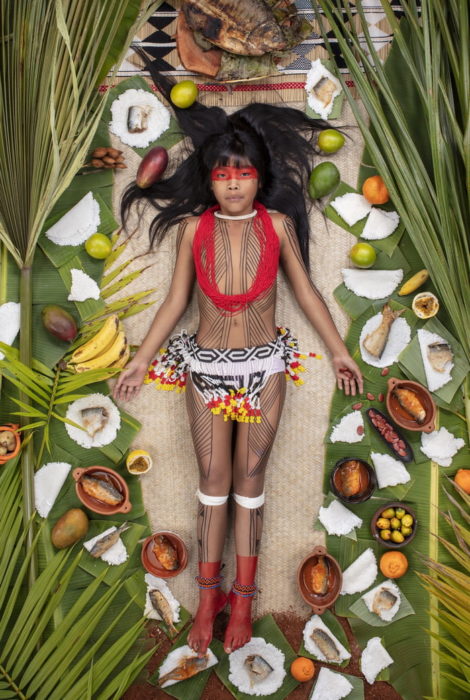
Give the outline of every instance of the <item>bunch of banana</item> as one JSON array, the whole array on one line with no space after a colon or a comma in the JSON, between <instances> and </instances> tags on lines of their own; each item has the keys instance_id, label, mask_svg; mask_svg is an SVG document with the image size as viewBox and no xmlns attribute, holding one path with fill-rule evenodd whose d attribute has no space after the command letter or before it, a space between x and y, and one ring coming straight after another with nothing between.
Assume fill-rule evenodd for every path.
<instances>
[{"instance_id":1,"label":"bunch of banana","mask_svg":"<svg viewBox=\"0 0 470 700\"><path fill-rule=\"evenodd\" d=\"M113 314L107 318L100 330L90 339L74 351L69 361L69 366L79 373L94 369L111 368L120 368L124 367L128 360L130 355L130 346L128 345L124 330L117 314Z\"/></svg>"}]
</instances>

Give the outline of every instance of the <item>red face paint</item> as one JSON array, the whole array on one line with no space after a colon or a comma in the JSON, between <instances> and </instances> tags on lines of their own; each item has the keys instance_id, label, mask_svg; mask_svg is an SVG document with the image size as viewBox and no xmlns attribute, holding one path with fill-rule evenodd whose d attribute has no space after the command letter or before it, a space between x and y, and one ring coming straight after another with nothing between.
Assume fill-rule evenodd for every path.
<instances>
[{"instance_id":1,"label":"red face paint","mask_svg":"<svg viewBox=\"0 0 470 700\"><path fill-rule=\"evenodd\" d=\"M252 166L241 167L239 168L231 166L221 166L214 168L211 172L211 181L225 181L233 179L239 180L258 179L258 172L256 168Z\"/></svg>"}]
</instances>

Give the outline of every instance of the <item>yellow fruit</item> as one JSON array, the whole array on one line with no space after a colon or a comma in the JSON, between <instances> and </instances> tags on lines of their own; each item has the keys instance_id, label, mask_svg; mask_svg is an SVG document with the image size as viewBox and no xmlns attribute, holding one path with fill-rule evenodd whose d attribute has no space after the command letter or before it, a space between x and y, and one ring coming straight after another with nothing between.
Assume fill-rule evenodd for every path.
<instances>
[{"instance_id":1,"label":"yellow fruit","mask_svg":"<svg viewBox=\"0 0 470 700\"><path fill-rule=\"evenodd\" d=\"M369 243L359 242L352 246L349 252L349 256L354 265L360 268L369 268L376 262L376 251Z\"/></svg>"},{"instance_id":2,"label":"yellow fruit","mask_svg":"<svg viewBox=\"0 0 470 700\"><path fill-rule=\"evenodd\" d=\"M305 657L297 657L292 663L290 667L290 671L292 676L298 681L303 682L310 680L314 675L315 671L315 667L313 661Z\"/></svg>"},{"instance_id":3,"label":"yellow fruit","mask_svg":"<svg viewBox=\"0 0 470 700\"><path fill-rule=\"evenodd\" d=\"M105 351L114 341L119 330L119 318L117 314L113 314L108 317L99 331L88 341L76 349L72 355L70 361L72 364L84 362L93 358Z\"/></svg>"},{"instance_id":4,"label":"yellow fruit","mask_svg":"<svg viewBox=\"0 0 470 700\"><path fill-rule=\"evenodd\" d=\"M198 96L198 89L193 80L184 80L178 83L177 83L171 88L170 97L171 102L177 107L182 108L188 108L195 102Z\"/></svg>"},{"instance_id":5,"label":"yellow fruit","mask_svg":"<svg viewBox=\"0 0 470 700\"><path fill-rule=\"evenodd\" d=\"M406 527L402 526L400 530L402 534L406 537L412 534L413 529L411 528L413 527Z\"/></svg>"},{"instance_id":6,"label":"yellow fruit","mask_svg":"<svg viewBox=\"0 0 470 700\"><path fill-rule=\"evenodd\" d=\"M75 371L79 373L95 369L101 369L109 367L120 360L127 350L127 339L124 330L120 330L112 343L105 351L87 361L78 363L75 366Z\"/></svg>"},{"instance_id":7,"label":"yellow fruit","mask_svg":"<svg viewBox=\"0 0 470 700\"><path fill-rule=\"evenodd\" d=\"M390 520L382 517L377 520L376 524L377 528L382 530L385 529L389 529L390 527Z\"/></svg>"},{"instance_id":8,"label":"yellow fruit","mask_svg":"<svg viewBox=\"0 0 470 700\"><path fill-rule=\"evenodd\" d=\"M395 517L399 519L402 519L406 512L405 509L401 508L396 508L395 513Z\"/></svg>"},{"instance_id":9,"label":"yellow fruit","mask_svg":"<svg viewBox=\"0 0 470 700\"><path fill-rule=\"evenodd\" d=\"M345 136L340 132L334 129L325 129L320 132L318 136L317 143L320 150L326 153L335 153L341 149L345 142Z\"/></svg>"},{"instance_id":10,"label":"yellow fruit","mask_svg":"<svg viewBox=\"0 0 470 700\"><path fill-rule=\"evenodd\" d=\"M390 525L393 530L400 528L400 526L401 524L399 519L395 517L390 520Z\"/></svg>"},{"instance_id":11,"label":"yellow fruit","mask_svg":"<svg viewBox=\"0 0 470 700\"><path fill-rule=\"evenodd\" d=\"M153 463L150 454L145 450L137 449L130 452L126 460L126 466L129 472L133 474L142 474L148 472L152 467Z\"/></svg>"},{"instance_id":12,"label":"yellow fruit","mask_svg":"<svg viewBox=\"0 0 470 700\"><path fill-rule=\"evenodd\" d=\"M395 517L396 513L394 508L388 508L381 513L381 517L391 519L391 518Z\"/></svg>"},{"instance_id":13,"label":"yellow fruit","mask_svg":"<svg viewBox=\"0 0 470 700\"><path fill-rule=\"evenodd\" d=\"M386 541L390 540L391 536L391 532L389 529L385 529L380 532L380 536L382 540Z\"/></svg>"},{"instance_id":14,"label":"yellow fruit","mask_svg":"<svg viewBox=\"0 0 470 700\"><path fill-rule=\"evenodd\" d=\"M412 304L412 309L417 317L421 319L427 319L436 315L439 309L439 301L435 295L429 292L421 292L414 297Z\"/></svg>"},{"instance_id":15,"label":"yellow fruit","mask_svg":"<svg viewBox=\"0 0 470 700\"><path fill-rule=\"evenodd\" d=\"M412 526L414 521L412 516L409 514L407 514L403 516L402 521L401 519L402 526L406 527L410 527Z\"/></svg>"},{"instance_id":16,"label":"yellow fruit","mask_svg":"<svg viewBox=\"0 0 470 700\"><path fill-rule=\"evenodd\" d=\"M404 537L402 533L398 530L392 530L391 535L391 541L395 543L401 543L404 541Z\"/></svg>"},{"instance_id":17,"label":"yellow fruit","mask_svg":"<svg viewBox=\"0 0 470 700\"><path fill-rule=\"evenodd\" d=\"M402 286L398 292L398 295L402 296L407 295L413 292L423 284L429 277L429 273L425 268L415 274L406 282Z\"/></svg>"},{"instance_id":18,"label":"yellow fruit","mask_svg":"<svg viewBox=\"0 0 470 700\"><path fill-rule=\"evenodd\" d=\"M101 233L92 234L86 241L85 246L86 251L92 258L99 259L106 259L111 252L112 248L112 244L108 236Z\"/></svg>"}]
</instances>

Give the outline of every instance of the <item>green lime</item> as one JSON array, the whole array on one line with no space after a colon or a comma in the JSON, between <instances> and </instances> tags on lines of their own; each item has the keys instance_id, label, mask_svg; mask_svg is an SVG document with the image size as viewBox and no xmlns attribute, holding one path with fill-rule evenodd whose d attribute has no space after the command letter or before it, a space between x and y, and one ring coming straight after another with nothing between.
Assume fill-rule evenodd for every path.
<instances>
[{"instance_id":1,"label":"green lime","mask_svg":"<svg viewBox=\"0 0 470 700\"><path fill-rule=\"evenodd\" d=\"M318 148L322 151L326 153L334 153L340 150L345 142L345 138L343 134L338 131L334 129L325 129L319 133L317 141Z\"/></svg>"},{"instance_id":2,"label":"green lime","mask_svg":"<svg viewBox=\"0 0 470 700\"><path fill-rule=\"evenodd\" d=\"M191 80L183 80L172 87L170 94L171 101L176 107L183 108L188 108L195 102L198 96L198 89L195 83Z\"/></svg>"},{"instance_id":3,"label":"green lime","mask_svg":"<svg viewBox=\"0 0 470 700\"><path fill-rule=\"evenodd\" d=\"M331 161L325 161L315 167L310 175L308 188L310 197L313 199L318 199L330 193L336 188L340 181L340 174L338 168Z\"/></svg>"},{"instance_id":4,"label":"green lime","mask_svg":"<svg viewBox=\"0 0 470 700\"><path fill-rule=\"evenodd\" d=\"M376 251L369 243L359 242L352 246L349 253L350 259L357 267L364 268L369 268L376 262Z\"/></svg>"},{"instance_id":5,"label":"green lime","mask_svg":"<svg viewBox=\"0 0 470 700\"><path fill-rule=\"evenodd\" d=\"M108 236L101 233L94 233L85 241L85 248L87 252L92 258L99 259L106 259L112 250L112 244Z\"/></svg>"}]
</instances>

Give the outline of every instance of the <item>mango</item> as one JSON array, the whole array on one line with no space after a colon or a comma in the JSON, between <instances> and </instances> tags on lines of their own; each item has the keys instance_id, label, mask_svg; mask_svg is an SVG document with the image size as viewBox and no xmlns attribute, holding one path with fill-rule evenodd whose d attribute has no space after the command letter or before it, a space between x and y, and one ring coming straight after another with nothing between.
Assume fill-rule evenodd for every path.
<instances>
[{"instance_id":1,"label":"mango","mask_svg":"<svg viewBox=\"0 0 470 700\"><path fill-rule=\"evenodd\" d=\"M41 314L44 327L50 334L65 342L72 342L76 337L78 333L77 325L72 315L65 309L58 305L52 305L43 306Z\"/></svg>"},{"instance_id":2,"label":"mango","mask_svg":"<svg viewBox=\"0 0 470 700\"><path fill-rule=\"evenodd\" d=\"M139 188L144 189L149 187L159 180L162 176L168 164L168 154L165 148L160 146L156 146L148 151L142 160L137 171L136 178L136 183Z\"/></svg>"},{"instance_id":3,"label":"mango","mask_svg":"<svg viewBox=\"0 0 470 700\"><path fill-rule=\"evenodd\" d=\"M85 512L78 508L73 508L64 513L55 524L51 533L51 540L53 545L58 549L62 549L71 546L86 535L89 527L89 521Z\"/></svg>"}]
</instances>

